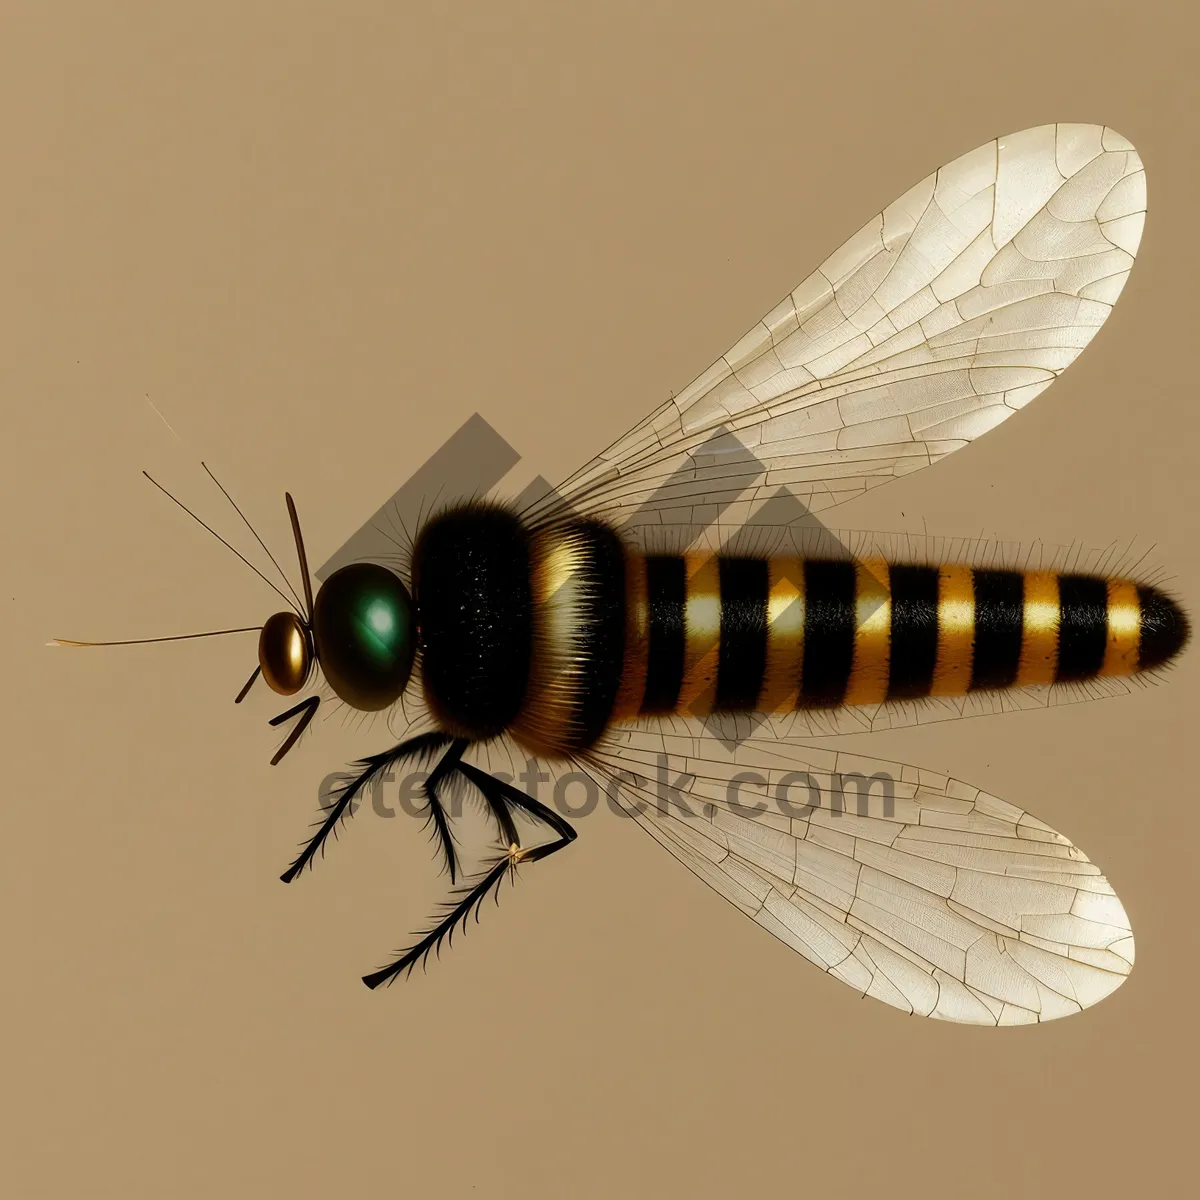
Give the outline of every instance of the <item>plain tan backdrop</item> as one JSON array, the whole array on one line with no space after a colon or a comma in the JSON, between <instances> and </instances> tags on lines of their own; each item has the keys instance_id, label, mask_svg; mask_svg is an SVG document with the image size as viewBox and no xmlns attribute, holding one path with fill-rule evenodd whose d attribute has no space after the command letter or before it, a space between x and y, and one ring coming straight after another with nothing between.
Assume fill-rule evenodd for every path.
<instances>
[{"instance_id":1,"label":"plain tan backdrop","mask_svg":"<svg viewBox=\"0 0 1200 1200\"><path fill-rule=\"evenodd\" d=\"M970 449L839 512L842 526L1101 545L1135 538L1183 598L1200 598L1197 540L1195 22L1177 2L786 4L323 3L8 3L0 15L0 367L5 795L0 840L4 948L1 1189L10 1197L425 1197L1014 1196L1160 1194L1194 1168L1197 655L1159 686L1124 699L857 738L862 749L960 775L1060 827L1102 865L1125 902L1139 941L1133 978L1094 1011L1042 1027L987 1030L909 1019L824 977L717 898L633 826L601 811L581 821L578 844L524 876L429 973L373 994L358 982L424 920L446 889L418 821L359 812L315 872L289 888L277 881L315 814L318 781L389 735L330 717L277 769L267 719L283 706L261 686L240 709L230 701L254 663L253 637L117 650L46 650L46 638L150 636L263 621L276 597L139 476L149 465L241 547L250 540L195 464L209 460L280 554L291 556L282 491L294 492L319 564L474 411L524 455L520 470L559 479L701 371L866 219L934 168L995 135L1054 120L1107 122L1138 145L1149 174L1149 217L1138 263L1113 317L1068 375L1030 409Z\"/></svg>"}]
</instances>

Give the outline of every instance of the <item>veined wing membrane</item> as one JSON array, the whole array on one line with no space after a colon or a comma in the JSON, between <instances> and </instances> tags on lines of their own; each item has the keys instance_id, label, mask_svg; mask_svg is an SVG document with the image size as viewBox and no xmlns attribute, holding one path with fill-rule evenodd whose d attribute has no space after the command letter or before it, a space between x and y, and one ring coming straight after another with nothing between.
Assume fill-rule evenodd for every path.
<instances>
[{"instance_id":1,"label":"veined wing membrane","mask_svg":"<svg viewBox=\"0 0 1200 1200\"><path fill-rule=\"evenodd\" d=\"M610 795L689 869L780 940L855 990L908 1012L965 1023L992 1025L1034 1023L1075 1013L1111 994L1129 974L1134 958L1132 931L1122 905L1102 874L1067 838L1019 809L958 781L899 764L801 745L749 739L727 753L707 739L633 729L615 733L594 751L588 763Z\"/></svg>"},{"instance_id":2,"label":"veined wing membrane","mask_svg":"<svg viewBox=\"0 0 1200 1200\"><path fill-rule=\"evenodd\" d=\"M999 424L1049 385L1078 355L1107 317L1124 285L1140 242L1146 203L1143 165L1131 144L1113 130L1098 125L1058 124L1033 128L989 142L930 175L873 218L694 382L558 488L555 494L577 511L606 515L619 524L649 504L665 509L709 496L764 500L786 488L816 512L936 461Z\"/></svg>"}]
</instances>

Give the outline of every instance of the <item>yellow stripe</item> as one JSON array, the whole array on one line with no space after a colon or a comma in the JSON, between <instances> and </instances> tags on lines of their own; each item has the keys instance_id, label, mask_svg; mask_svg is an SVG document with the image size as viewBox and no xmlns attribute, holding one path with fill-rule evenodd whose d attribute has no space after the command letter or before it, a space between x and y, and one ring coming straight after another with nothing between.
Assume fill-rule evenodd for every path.
<instances>
[{"instance_id":1,"label":"yellow stripe","mask_svg":"<svg viewBox=\"0 0 1200 1200\"><path fill-rule=\"evenodd\" d=\"M970 567L958 565L942 566L939 571L938 612L938 645L937 658L930 695L935 696L965 695L969 689L973 663L975 612L973 573Z\"/></svg>"},{"instance_id":2,"label":"yellow stripe","mask_svg":"<svg viewBox=\"0 0 1200 1200\"><path fill-rule=\"evenodd\" d=\"M1024 607L1022 649L1016 681L1016 686L1054 683L1057 665L1060 606L1058 576L1055 572L1035 571L1024 573Z\"/></svg>"},{"instance_id":3,"label":"yellow stripe","mask_svg":"<svg viewBox=\"0 0 1200 1200\"><path fill-rule=\"evenodd\" d=\"M684 673L676 710L680 714L705 714L712 711L716 691L721 610L718 561L715 556L706 554L689 554L685 556L687 577L685 609L685 642Z\"/></svg>"},{"instance_id":4,"label":"yellow stripe","mask_svg":"<svg viewBox=\"0 0 1200 1200\"><path fill-rule=\"evenodd\" d=\"M625 651L622 677L612 716L613 721L638 717L645 690L649 642L648 628L649 618L645 558L637 554L626 554L626 628Z\"/></svg>"},{"instance_id":5,"label":"yellow stripe","mask_svg":"<svg viewBox=\"0 0 1200 1200\"><path fill-rule=\"evenodd\" d=\"M571 743L576 707L588 684L586 670L574 650L574 636L578 625L580 596L587 551L587 541L570 532L553 528L541 531L532 541L530 579L533 598L534 629L529 681L522 709L510 728L513 736L527 749L538 755L555 756Z\"/></svg>"},{"instance_id":6,"label":"yellow stripe","mask_svg":"<svg viewBox=\"0 0 1200 1200\"><path fill-rule=\"evenodd\" d=\"M1108 580L1107 585L1107 642L1105 656L1099 674L1104 675L1128 675L1136 672L1138 668L1141 616L1136 584L1125 580Z\"/></svg>"},{"instance_id":7,"label":"yellow stripe","mask_svg":"<svg viewBox=\"0 0 1200 1200\"><path fill-rule=\"evenodd\" d=\"M887 563L881 560L859 562L856 566L856 602L855 641L853 665L844 700L845 704L865 704L880 703L886 698L889 680L891 617L892 608Z\"/></svg>"},{"instance_id":8,"label":"yellow stripe","mask_svg":"<svg viewBox=\"0 0 1200 1200\"><path fill-rule=\"evenodd\" d=\"M804 649L805 604L803 564L798 558L771 558L768 563L768 624L765 677L758 707L761 712L792 712L798 705Z\"/></svg>"}]
</instances>

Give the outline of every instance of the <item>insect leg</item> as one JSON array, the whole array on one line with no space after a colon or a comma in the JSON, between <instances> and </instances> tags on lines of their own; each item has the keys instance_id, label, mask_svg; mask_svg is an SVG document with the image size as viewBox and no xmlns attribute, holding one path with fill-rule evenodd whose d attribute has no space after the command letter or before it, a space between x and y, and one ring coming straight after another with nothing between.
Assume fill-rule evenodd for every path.
<instances>
[{"instance_id":1,"label":"insect leg","mask_svg":"<svg viewBox=\"0 0 1200 1200\"><path fill-rule=\"evenodd\" d=\"M408 970L451 938L456 927L464 926L473 911L478 919L478 911L487 895L497 889L506 874L514 874L519 863L540 861L561 849L577 838L577 831L555 812L512 786L469 764L458 762L456 769L479 788L493 812L505 837L511 838L507 852L494 862L474 886L460 892L460 899L448 910L439 924L387 966L362 978L371 989L392 981L399 974ZM528 849L520 848L511 812L511 808L520 808L559 834L556 840Z\"/></svg>"},{"instance_id":2,"label":"insect leg","mask_svg":"<svg viewBox=\"0 0 1200 1200\"><path fill-rule=\"evenodd\" d=\"M468 763L460 763L459 771L475 785L494 808L498 805L511 806L524 811L559 834L562 844L567 844L577 838L577 832L568 822L552 809L515 787L495 777ZM525 860L533 860L534 850L525 853ZM561 847L557 844L551 843L556 850ZM538 858L544 858L547 854L539 854Z\"/></svg>"},{"instance_id":3,"label":"insect leg","mask_svg":"<svg viewBox=\"0 0 1200 1200\"><path fill-rule=\"evenodd\" d=\"M520 839L508 802L501 796L484 792L484 798L492 815L496 821L499 829L503 847L520 846ZM463 778L469 778L463 770Z\"/></svg>"},{"instance_id":4,"label":"insect leg","mask_svg":"<svg viewBox=\"0 0 1200 1200\"><path fill-rule=\"evenodd\" d=\"M440 947L442 941L450 939L456 926L464 925L473 909L478 919L478 910L488 893L497 888L505 875L513 868L510 854L505 854L492 865L478 883L460 893L462 898L448 911L441 922L389 965L363 977L363 982L371 989L390 982L403 971L410 970L419 961Z\"/></svg>"},{"instance_id":5,"label":"insect leg","mask_svg":"<svg viewBox=\"0 0 1200 1200\"><path fill-rule=\"evenodd\" d=\"M449 744L452 740L448 735L438 732L428 732L406 740L388 751L360 760L356 765L362 768L359 774L342 789L324 821L298 857L281 877L284 882L290 882L311 862L329 834L348 813L352 802L370 782L395 763L407 758L431 753Z\"/></svg>"},{"instance_id":6,"label":"insect leg","mask_svg":"<svg viewBox=\"0 0 1200 1200\"><path fill-rule=\"evenodd\" d=\"M321 699L318 696L311 696L290 709L269 720L269 725L276 726L299 714L303 714L283 744L271 760L271 765L277 765L300 737L314 716ZM249 684L242 694L248 689Z\"/></svg>"},{"instance_id":7,"label":"insect leg","mask_svg":"<svg viewBox=\"0 0 1200 1200\"><path fill-rule=\"evenodd\" d=\"M470 743L464 739L456 739L436 765L424 783L423 789L430 811L430 817L437 831L445 858L451 882L456 880L457 862L454 844L447 817L438 795L439 785L461 765L461 757Z\"/></svg>"}]
</instances>

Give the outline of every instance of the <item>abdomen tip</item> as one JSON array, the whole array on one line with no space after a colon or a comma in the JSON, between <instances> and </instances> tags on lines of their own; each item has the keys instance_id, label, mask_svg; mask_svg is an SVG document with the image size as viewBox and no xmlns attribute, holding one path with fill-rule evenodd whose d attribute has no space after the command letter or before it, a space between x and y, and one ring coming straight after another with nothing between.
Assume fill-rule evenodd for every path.
<instances>
[{"instance_id":1,"label":"abdomen tip","mask_svg":"<svg viewBox=\"0 0 1200 1200\"><path fill-rule=\"evenodd\" d=\"M1142 586L1137 589L1141 612L1141 631L1138 660L1139 669L1148 670L1164 665L1176 657L1182 650L1190 637L1190 622L1182 609L1174 600L1154 587Z\"/></svg>"}]
</instances>

